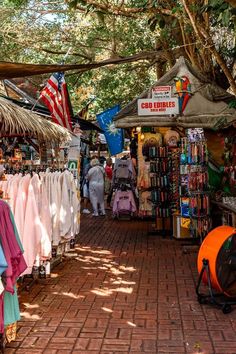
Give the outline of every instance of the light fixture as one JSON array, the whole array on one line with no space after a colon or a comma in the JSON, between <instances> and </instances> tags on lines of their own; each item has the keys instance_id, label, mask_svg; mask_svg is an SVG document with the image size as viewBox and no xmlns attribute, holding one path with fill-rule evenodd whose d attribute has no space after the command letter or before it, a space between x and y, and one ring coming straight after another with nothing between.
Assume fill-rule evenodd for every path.
<instances>
[{"instance_id":1,"label":"light fixture","mask_svg":"<svg viewBox=\"0 0 236 354\"><path fill-rule=\"evenodd\" d=\"M143 141L145 137L143 133L142 133L140 137L141 141Z\"/></svg>"},{"instance_id":2,"label":"light fixture","mask_svg":"<svg viewBox=\"0 0 236 354\"><path fill-rule=\"evenodd\" d=\"M140 133L141 131L141 127L139 126L137 127L136 128L136 132Z\"/></svg>"}]
</instances>

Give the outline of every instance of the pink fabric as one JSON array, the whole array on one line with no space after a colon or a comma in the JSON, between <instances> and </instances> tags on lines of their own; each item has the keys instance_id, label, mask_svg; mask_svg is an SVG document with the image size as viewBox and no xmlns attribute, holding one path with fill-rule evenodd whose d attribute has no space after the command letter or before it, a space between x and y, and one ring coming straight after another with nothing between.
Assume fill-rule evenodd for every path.
<instances>
[{"instance_id":1,"label":"pink fabric","mask_svg":"<svg viewBox=\"0 0 236 354\"><path fill-rule=\"evenodd\" d=\"M28 191L28 195L26 205L24 223L22 242L25 253L26 262L28 267L25 274L31 274L33 265L34 265L36 259L39 255L41 238L42 233L40 217L39 212L36 201L37 197L37 191L35 194L34 187L34 180L32 179L29 184Z\"/></svg>"},{"instance_id":2,"label":"pink fabric","mask_svg":"<svg viewBox=\"0 0 236 354\"><path fill-rule=\"evenodd\" d=\"M21 241L23 241L24 226L25 214L27 200L28 194L28 189L30 181L31 178L29 174L22 178L19 184L16 201L15 206L15 211L14 218L15 216L15 221L19 234Z\"/></svg>"},{"instance_id":3,"label":"pink fabric","mask_svg":"<svg viewBox=\"0 0 236 354\"><path fill-rule=\"evenodd\" d=\"M4 304L3 299L4 301L3 292L0 296L0 333L4 333Z\"/></svg>"},{"instance_id":4,"label":"pink fabric","mask_svg":"<svg viewBox=\"0 0 236 354\"><path fill-rule=\"evenodd\" d=\"M115 195L114 201L113 204L113 213L115 214L119 214L119 212L124 211L132 212L132 213L136 212L136 206L134 198L132 191L122 191L118 190Z\"/></svg>"},{"instance_id":5,"label":"pink fabric","mask_svg":"<svg viewBox=\"0 0 236 354\"><path fill-rule=\"evenodd\" d=\"M9 204L13 213L15 213L15 208L17 196L19 185L20 182L22 177L20 177L22 176L17 174L9 181L8 190L8 197L10 198L9 200Z\"/></svg>"},{"instance_id":6,"label":"pink fabric","mask_svg":"<svg viewBox=\"0 0 236 354\"><path fill-rule=\"evenodd\" d=\"M0 228L1 232L0 234L1 242L4 253L8 266L3 276L5 280L5 290L13 294L14 292L14 286L18 277L21 275L26 268L26 263L24 259L23 254L20 248L15 236L14 229L10 216L10 210L8 205L4 201L0 200Z\"/></svg>"}]
</instances>

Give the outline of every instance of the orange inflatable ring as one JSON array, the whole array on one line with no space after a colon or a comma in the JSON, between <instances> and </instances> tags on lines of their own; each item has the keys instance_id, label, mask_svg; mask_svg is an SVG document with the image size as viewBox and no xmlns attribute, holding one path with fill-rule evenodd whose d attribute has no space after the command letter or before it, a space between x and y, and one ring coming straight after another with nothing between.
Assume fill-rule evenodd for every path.
<instances>
[{"instance_id":1,"label":"orange inflatable ring","mask_svg":"<svg viewBox=\"0 0 236 354\"><path fill-rule=\"evenodd\" d=\"M219 272L222 271L222 255L227 252L227 245L232 242L234 246L233 249L236 250L236 229L232 227L228 226L219 226L208 233L202 243L198 254L198 258L197 262L199 275L203 265L203 259L207 259L209 263L210 275L212 286L214 289L225 294L226 295L231 297L236 295L236 277L233 288L225 288L224 284L224 280ZM203 283L207 284L206 272L204 272L202 280L203 280Z\"/></svg>"}]
</instances>

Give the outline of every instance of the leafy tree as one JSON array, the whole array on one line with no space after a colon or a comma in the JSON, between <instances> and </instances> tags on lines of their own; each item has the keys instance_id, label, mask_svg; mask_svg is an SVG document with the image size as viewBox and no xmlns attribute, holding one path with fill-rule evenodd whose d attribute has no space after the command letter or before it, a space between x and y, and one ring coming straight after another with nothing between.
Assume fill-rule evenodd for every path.
<instances>
[{"instance_id":1,"label":"leafy tree","mask_svg":"<svg viewBox=\"0 0 236 354\"><path fill-rule=\"evenodd\" d=\"M76 72L67 74L67 78L74 106L79 109L89 100L91 95L96 95L97 98L93 106L95 112L107 108L112 105L118 103L124 104L140 93L149 84L164 74L180 55L184 55L194 65L204 72L209 78L217 81L225 88L231 86L231 90L236 94L236 86L233 74L233 68L235 64L235 11L234 0L227 1L221 0L80 0L57 1L49 0L45 3L37 0L3 0L3 4L0 9L0 19L2 24L0 30L0 42L3 48L0 54L0 60L43 63L62 62L66 53L71 49L66 62L88 63L101 62L106 59L112 58L123 61L122 65L111 65L99 69L87 71L81 74Z\"/></svg>"}]
</instances>

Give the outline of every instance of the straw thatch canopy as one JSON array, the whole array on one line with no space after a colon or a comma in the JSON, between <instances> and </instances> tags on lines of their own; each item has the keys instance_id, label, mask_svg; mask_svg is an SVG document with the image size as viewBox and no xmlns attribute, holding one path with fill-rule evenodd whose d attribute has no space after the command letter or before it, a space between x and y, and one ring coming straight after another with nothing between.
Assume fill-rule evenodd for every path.
<instances>
[{"instance_id":1,"label":"straw thatch canopy","mask_svg":"<svg viewBox=\"0 0 236 354\"><path fill-rule=\"evenodd\" d=\"M71 138L70 132L66 129L32 112L18 106L4 98L0 97L0 137L7 136L27 136L40 139L40 140L47 141L57 142L70 140Z\"/></svg>"},{"instance_id":2,"label":"straw thatch canopy","mask_svg":"<svg viewBox=\"0 0 236 354\"><path fill-rule=\"evenodd\" d=\"M195 127L209 128L216 130L227 127L236 122L236 110L229 107L229 102L236 99L236 97L230 94L212 82L211 82L191 65L184 57L180 57L174 66L159 80L131 102L118 113L115 118L115 126L118 128L128 128L140 126L149 126L182 127L186 128ZM142 116L138 115L138 99L151 98L152 96L152 88L158 86L172 86L172 96L174 96L175 90L175 83L174 78L183 76L187 76L190 79L192 95L184 111L181 115L174 116L162 115Z\"/></svg>"}]
</instances>

